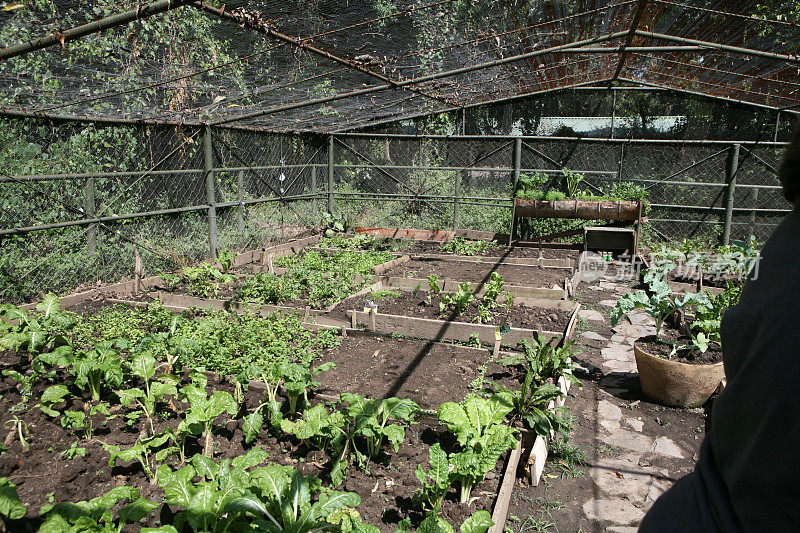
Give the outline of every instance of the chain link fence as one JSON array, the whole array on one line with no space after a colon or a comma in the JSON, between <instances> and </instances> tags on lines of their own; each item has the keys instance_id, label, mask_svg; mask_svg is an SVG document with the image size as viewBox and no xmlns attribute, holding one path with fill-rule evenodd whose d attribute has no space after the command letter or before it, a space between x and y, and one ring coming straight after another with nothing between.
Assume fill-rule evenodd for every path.
<instances>
[{"instance_id":1,"label":"chain link fence","mask_svg":"<svg viewBox=\"0 0 800 533\"><path fill-rule=\"evenodd\" d=\"M27 302L49 291L62 293L131 277L136 253L142 258L147 275L174 270L211 256L212 248L242 251L295 237L323 225L323 214L329 211L352 226L403 227L430 229L471 229L502 233L509 232L515 175L537 175L556 185L566 168L583 175L582 190L596 194L619 182L632 182L648 188L650 205L646 230L650 239L674 241L686 238L719 243L728 222L729 238L765 240L788 210L775 175L784 147L776 143L574 139L539 137L430 136L366 134L310 135L269 134L243 130L188 127L120 126L5 119L1 131L0 188L0 301ZM529 221L527 236L582 227L584 221Z\"/></svg>"}]
</instances>

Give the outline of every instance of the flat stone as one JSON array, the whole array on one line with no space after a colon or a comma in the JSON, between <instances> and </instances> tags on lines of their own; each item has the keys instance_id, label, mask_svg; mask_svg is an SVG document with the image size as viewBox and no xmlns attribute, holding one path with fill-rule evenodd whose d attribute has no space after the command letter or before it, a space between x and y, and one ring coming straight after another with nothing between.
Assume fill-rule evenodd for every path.
<instances>
[{"instance_id":1,"label":"flat stone","mask_svg":"<svg viewBox=\"0 0 800 533\"><path fill-rule=\"evenodd\" d=\"M602 437L601 440L605 443L615 447L630 450L644 454L653 450L653 439L645 435L622 430L614 434Z\"/></svg>"},{"instance_id":2,"label":"flat stone","mask_svg":"<svg viewBox=\"0 0 800 533\"><path fill-rule=\"evenodd\" d=\"M620 361L611 359L603 363L603 365L609 372L626 373L637 373L637 368L635 362L631 361ZM619 389L619 391L625 392L628 389Z\"/></svg>"},{"instance_id":3,"label":"flat stone","mask_svg":"<svg viewBox=\"0 0 800 533\"><path fill-rule=\"evenodd\" d=\"M640 432L643 430L643 421L630 418L626 418L622 421L635 431Z\"/></svg>"},{"instance_id":4,"label":"flat stone","mask_svg":"<svg viewBox=\"0 0 800 533\"><path fill-rule=\"evenodd\" d=\"M678 445L668 438L664 436L661 436L656 439L653 444L652 451L659 454L677 458L684 458L684 455Z\"/></svg>"},{"instance_id":5,"label":"flat stone","mask_svg":"<svg viewBox=\"0 0 800 533\"><path fill-rule=\"evenodd\" d=\"M616 306L616 300L602 300L598 302L598 303L603 306L612 308Z\"/></svg>"},{"instance_id":6,"label":"flat stone","mask_svg":"<svg viewBox=\"0 0 800 533\"><path fill-rule=\"evenodd\" d=\"M638 533L638 527L634 526L612 526L605 529L606 533Z\"/></svg>"},{"instance_id":7,"label":"flat stone","mask_svg":"<svg viewBox=\"0 0 800 533\"><path fill-rule=\"evenodd\" d=\"M598 402L597 412L600 419L614 420L618 421L622 419L622 413L620 407L606 400L602 400Z\"/></svg>"},{"instance_id":8,"label":"flat stone","mask_svg":"<svg viewBox=\"0 0 800 533\"><path fill-rule=\"evenodd\" d=\"M563 290L564 288L563 286L559 286L556 284L555 283L552 287L553 290Z\"/></svg>"},{"instance_id":9,"label":"flat stone","mask_svg":"<svg viewBox=\"0 0 800 533\"><path fill-rule=\"evenodd\" d=\"M644 512L634 506L629 502L623 499L592 499L584 503L582 507L583 512L590 520L610 522L619 525L625 525L638 524L644 516Z\"/></svg>"},{"instance_id":10,"label":"flat stone","mask_svg":"<svg viewBox=\"0 0 800 533\"><path fill-rule=\"evenodd\" d=\"M655 325L655 321L650 315L642 313L630 313L627 315L629 321L634 325L644 325L653 326Z\"/></svg>"},{"instance_id":11,"label":"flat stone","mask_svg":"<svg viewBox=\"0 0 800 533\"><path fill-rule=\"evenodd\" d=\"M606 359L611 359L619 361L630 361L634 359L634 355L632 346L615 343L611 343L606 347L601 349L601 355Z\"/></svg>"},{"instance_id":12,"label":"flat stone","mask_svg":"<svg viewBox=\"0 0 800 533\"><path fill-rule=\"evenodd\" d=\"M609 340L605 337L596 332L590 331L586 331L581 333L580 332L580 336L590 340L603 341Z\"/></svg>"},{"instance_id":13,"label":"flat stone","mask_svg":"<svg viewBox=\"0 0 800 533\"><path fill-rule=\"evenodd\" d=\"M583 318L590 321L594 321L605 322L605 317L599 311L587 309L581 309L578 313L579 317Z\"/></svg>"}]
</instances>

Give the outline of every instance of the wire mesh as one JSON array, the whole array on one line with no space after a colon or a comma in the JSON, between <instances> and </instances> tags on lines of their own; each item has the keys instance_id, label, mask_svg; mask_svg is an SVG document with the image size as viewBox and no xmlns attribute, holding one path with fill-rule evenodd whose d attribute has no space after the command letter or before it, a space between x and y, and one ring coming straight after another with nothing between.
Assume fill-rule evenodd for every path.
<instances>
[{"instance_id":1,"label":"wire mesh","mask_svg":"<svg viewBox=\"0 0 800 533\"><path fill-rule=\"evenodd\" d=\"M517 155L521 177L537 176L543 187L564 187L564 168L583 176L580 187L586 194L602 194L620 182L632 182L649 190L648 234L655 239L677 241L686 238L718 243L726 219L734 142L704 143L522 137L517 147L516 137L354 134L328 136L264 133L213 128L211 161L204 159L204 129L185 127L101 126L18 120L4 122L0 183L0 300L17 302L34 299L48 291L63 293L131 277L136 252L142 257L147 275L174 270L211 256L208 193L204 169L210 163L219 248L244 252L321 228L328 207L351 226L408 227L431 229L470 229L503 233L509 232ZM788 209L775 174L784 148L779 145L741 142L736 168L731 223L731 238L765 240ZM526 221L522 234L529 237L581 227L584 221Z\"/></svg>"}]
</instances>

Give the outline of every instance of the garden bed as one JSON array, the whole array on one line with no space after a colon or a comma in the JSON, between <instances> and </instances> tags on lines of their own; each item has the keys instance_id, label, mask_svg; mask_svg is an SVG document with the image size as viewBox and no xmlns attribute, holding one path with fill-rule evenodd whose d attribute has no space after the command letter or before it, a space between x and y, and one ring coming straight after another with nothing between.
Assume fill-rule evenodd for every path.
<instances>
[{"instance_id":1,"label":"garden bed","mask_svg":"<svg viewBox=\"0 0 800 533\"><path fill-rule=\"evenodd\" d=\"M163 501L164 490L152 483L137 464L109 466L109 454L97 440L125 447L134 443L145 424L128 427L122 415L101 424L102 415L96 415L96 437L93 441L77 438L55 420L44 417L38 409L32 408L18 414L28 427L29 451L24 453L18 440L7 442L7 451L0 455L0 477L7 477L16 484L19 496L28 509L29 524L17 523L24 529L35 530L37 509L51 502L86 500L100 496L121 485L137 488L140 496L151 501ZM421 423L406 428L406 437L396 453L385 454L366 472L351 466L347 480L337 489L357 493L362 499L358 507L362 520L387 532L394 532L401 518L409 516L417 522L423 518L413 505L412 497L419 487L411 465L427 464L428 447L436 442L452 449L454 439L443 427ZM256 442L268 455L267 462L294 467L303 474L315 478L326 478L330 457L316 450L310 450L296 439L278 439L262 429ZM470 506L458 503L456 496L445 500L440 517L457 525L477 510L494 508L507 452L486 479L472 490L475 499ZM214 436L214 460L231 459L244 455L252 446L244 446L243 422L242 418L220 425ZM7 414L21 399L14 380L4 376L0 381L0 408ZM170 523L174 512L168 504L162 504L140 524L154 527L161 522ZM176 411L156 424L156 432L175 424L188 405L176 401ZM257 406L263 400L263 392L252 390L246 393L240 409L244 412ZM208 389L233 393L231 384L211 378ZM60 454L74 444L85 451L70 460ZM67 407L79 410L84 409L84 402L76 400ZM34 396L39 397L47 386L40 384L33 389ZM190 456L201 451L199 445L191 445L186 451Z\"/></svg>"},{"instance_id":2,"label":"garden bed","mask_svg":"<svg viewBox=\"0 0 800 533\"><path fill-rule=\"evenodd\" d=\"M572 278L574 273L572 268L560 267L549 268L531 265L498 264L487 262L474 262L452 261L441 259L411 259L386 272L385 275L392 277L412 278L421 279L433 275L459 282L485 283L489 281L492 272L499 274L508 285L522 285L540 288L549 288L556 287L563 290L566 281Z\"/></svg>"},{"instance_id":3,"label":"garden bed","mask_svg":"<svg viewBox=\"0 0 800 533\"><path fill-rule=\"evenodd\" d=\"M449 307L441 312L439 304L441 297L438 293L433 295L426 291L401 291L383 290L345 299L337 305L331 313L332 318L348 319L347 311L353 309L360 310L365 307L365 302L369 300L376 304L379 313L437 320L475 323L478 316L480 299L473 300L464 311L460 313ZM574 305L544 307L548 302L515 298L513 305L509 308L504 304L498 303L496 308L491 310L491 319L482 323L497 326L506 325L535 330L540 329L550 331L564 331L571 317L571 312Z\"/></svg>"},{"instance_id":4,"label":"garden bed","mask_svg":"<svg viewBox=\"0 0 800 533\"><path fill-rule=\"evenodd\" d=\"M484 385L482 378L488 383L501 384L509 388L518 388L519 380L508 367L495 363L491 350L385 335L376 335L351 331L338 348L324 351L319 361L337 363L337 368L320 375L321 386L319 392L331 394L337 391L367 394L377 398L396 397L412 399L424 409L436 410L441 403L448 401L460 401L471 391L480 390Z\"/></svg>"}]
</instances>

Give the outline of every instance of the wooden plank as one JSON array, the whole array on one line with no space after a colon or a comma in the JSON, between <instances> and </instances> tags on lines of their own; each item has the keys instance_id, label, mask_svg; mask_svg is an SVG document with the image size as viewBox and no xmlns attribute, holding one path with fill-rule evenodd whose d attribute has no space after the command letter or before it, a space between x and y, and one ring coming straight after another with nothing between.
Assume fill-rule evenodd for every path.
<instances>
[{"instance_id":1,"label":"wooden plank","mask_svg":"<svg viewBox=\"0 0 800 533\"><path fill-rule=\"evenodd\" d=\"M496 337L495 333L498 328L492 325L445 321L432 319L377 313L372 314L357 310L347 310L349 318L355 316L356 323L366 325L368 329L386 334L399 333L409 337L438 341L453 341L468 342L473 334L477 334L479 340L482 344L494 346ZM538 337L539 333L534 330L519 328L513 328L503 336L502 345L514 348L523 340ZM559 343L563 338L564 332L557 332L541 331L542 336L547 340L555 337Z\"/></svg>"},{"instance_id":2,"label":"wooden plank","mask_svg":"<svg viewBox=\"0 0 800 533\"><path fill-rule=\"evenodd\" d=\"M96 297L100 292L96 289L91 289L89 290L58 297L61 309L67 309L89 299ZM36 302L20 305L19 308L27 311L34 310L40 302Z\"/></svg>"},{"instance_id":3,"label":"wooden plank","mask_svg":"<svg viewBox=\"0 0 800 533\"><path fill-rule=\"evenodd\" d=\"M556 201L525 199L515 198L514 203L516 217L521 218L527 217L534 218L551 218L601 220L633 221L640 219L640 202L634 201L600 200L590 200L568 199Z\"/></svg>"},{"instance_id":4,"label":"wooden plank","mask_svg":"<svg viewBox=\"0 0 800 533\"><path fill-rule=\"evenodd\" d=\"M451 242L456 235L454 231L440 230L429 230L390 228L360 227L354 227L354 232L361 234L375 235L398 239L406 238L408 239L443 242Z\"/></svg>"},{"instance_id":5,"label":"wooden plank","mask_svg":"<svg viewBox=\"0 0 800 533\"><path fill-rule=\"evenodd\" d=\"M408 255L404 255L397 258L375 266L371 267L371 272L375 275L382 275L392 269L399 265L409 261L411 257Z\"/></svg>"},{"instance_id":6,"label":"wooden plank","mask_svg":"<svg viewBox=\"0 0 800 533\"><path fill-rule=\"evenodd\" d=\"M522 440L518 436L516 447L510 452L506 461L502 478L493 510L492 515L493 526L489 528L488 533L502 533L505 529L511 499L516 482L516 474L522 450Z\"/></svg>"}]
</instances>

